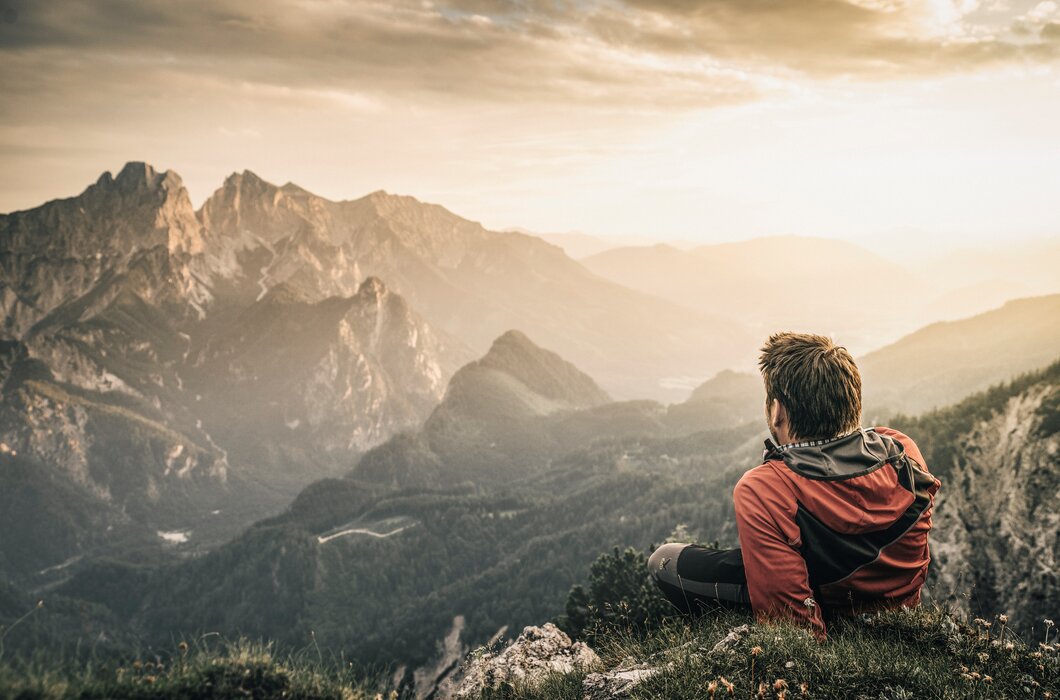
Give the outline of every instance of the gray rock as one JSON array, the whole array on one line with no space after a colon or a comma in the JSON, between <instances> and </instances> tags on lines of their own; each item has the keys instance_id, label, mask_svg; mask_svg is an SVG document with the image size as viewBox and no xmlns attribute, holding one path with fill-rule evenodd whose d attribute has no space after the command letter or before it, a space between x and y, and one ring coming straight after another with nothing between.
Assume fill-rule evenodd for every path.
<instances>
[{"instance_id":1,"label":"gray rock","mask_svg":"<svg viewBox=\"0 0 1060 700\"><path fill-rule=\"evenodd\" d=\"M634 688L643 681L659 673L661 669L652 667L616 670L600 673L591 673L583 681L584 700L609 700L628 697Z\"/></svg>"},{"instance_id":2,"label":"gray rock","mask_svg":"<svg viewBox=\"0 0 1060 700\"><path fill-rule=\"evenodd\" d=\"M711 653L719 653L730 649L741 640L742 636L750 632L750 626L745 624L729 630L729 633L712 648Z\"/></svg>"},{"instance_id":3,"label":"gray rock","mask_svg":"<svg viewBox=\"0 0 1060 700\"><path fill-rule=\"evenodd\" d=\"M496 688L506 683L535 685L554 673L566 674L579 670L588 670L599 666L601 662L596 653L582 642L574 642L551 622L540 627L527 626L515 641L497 653L487 652L469 657L456 697L475 697L485 688Z\"/></svg>"}]
</instances>

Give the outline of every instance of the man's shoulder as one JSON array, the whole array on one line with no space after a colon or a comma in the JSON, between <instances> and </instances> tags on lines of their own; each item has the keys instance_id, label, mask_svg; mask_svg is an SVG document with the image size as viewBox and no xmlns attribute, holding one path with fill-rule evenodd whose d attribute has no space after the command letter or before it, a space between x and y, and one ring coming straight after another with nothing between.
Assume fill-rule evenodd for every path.
<instances>
[{"instance_id":1,"label":"man's shoulder","mask_svg":"<svg viewBox=\"0 0 1060 700\"><path fill-rule=\"evenodd\" d=\"M884 426L877 426L870 429L879 434L895 438L903 442L908 441L912 442L911 438L903 432L896 429Z\"/></svg>"},{"instance_id":2,"label":"man's shoulder","mask_svg":"<svg viewBox=\"0 0 1060 700\"><path fill-rule=\"evenodd\" d=\"M924 457L915 441L909 436L903 432L893 428L881 426L873 428L876 433L896 439L904 446L905 452L925 470L927 468Z\"/></svg>"},{"instance_id":3,"label":"man's shoulder","mask_svg":"<svg viewBox=\"0 0 1060 700\"><path fill-rule=\"evenodd\" d=\"M744 489L757 490L761 488L776 488L784 481L771 462L765 462L757 466L746 471L737 482L736 487L737 491Z\"/></svg>"},{"instance_id":4,"label":"man's shoulder","mask_svg":"<svg viewBox=\"0 0 1060 700\"><path fill-rule=\"evenodd\" d=\"M733 490L733 501L738 520L756 513L762 516L769 513L772 518L778 513L793 514L797 504L792 486L784 477L775 463L766 462L744 473Z\"/></svg>"}]
</instances>

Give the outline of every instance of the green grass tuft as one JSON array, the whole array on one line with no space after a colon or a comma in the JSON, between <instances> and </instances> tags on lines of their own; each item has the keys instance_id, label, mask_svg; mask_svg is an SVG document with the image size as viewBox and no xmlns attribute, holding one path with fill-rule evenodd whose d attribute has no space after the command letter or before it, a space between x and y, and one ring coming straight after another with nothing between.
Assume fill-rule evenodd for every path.
<instances>
[{"instance_id":1,"label":"green grass tuft","mask_svg":"<svg viewBox=\"0 0 1060 700\"><path fill-rule=\"evenodd\" d=\"M327 659L315 649L279 654L272 645L244 640L211 642L208 636L190 645L184 642L164 658L159 656L131 658L123 661L64 662L44 655L28 660L0 662L0 700L92 700L137 698L159 700L198 698L269 700L273 699L396 700L396 696L379 691L380 685L361 669L339 659Z\"/></svg>"}]
</instances>

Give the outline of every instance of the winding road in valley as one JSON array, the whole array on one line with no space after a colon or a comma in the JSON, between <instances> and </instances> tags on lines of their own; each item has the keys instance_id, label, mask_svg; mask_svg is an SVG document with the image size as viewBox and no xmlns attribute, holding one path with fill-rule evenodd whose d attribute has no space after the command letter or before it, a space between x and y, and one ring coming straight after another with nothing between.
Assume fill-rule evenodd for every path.
<instances>
[{"instance_id":1,"label":"winding road in valley","mask_svg":"<svg viewBox=\"0 0 1060 700\"><path fill-rule=\"evenodd\" d=\"M351 528L342 530L331 534L318 536L318 542L322 544L337 538L354 534L363 534L378 538L386 538L397 534L415 525L415 522L395 529L389 532L381 533L362 528Z\"/></svg>"}]
</instances>

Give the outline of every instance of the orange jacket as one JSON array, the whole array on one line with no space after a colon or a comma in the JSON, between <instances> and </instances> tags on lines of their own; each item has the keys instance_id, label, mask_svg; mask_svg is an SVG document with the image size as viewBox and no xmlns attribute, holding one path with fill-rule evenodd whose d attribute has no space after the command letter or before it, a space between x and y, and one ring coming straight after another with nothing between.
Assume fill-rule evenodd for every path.
<instances>
[{"instance_id":1,"label":"orange jacket","mask_svg":"<svg viewBox=\"0 0 1060 700\"><path fill-rule=\"evenodd\" d=\"M779 447L767 439L763 464L745 473L734 489L735 514L751 603L758 619L790 618L808 627L821 640L827 629L822 613L855 614L876 609L917 605L929 562L928 535L933 504L940 482L929 473L917 445L907 436L890 428L876 427L833 440Z\"/></svg>"}]
</instances>

